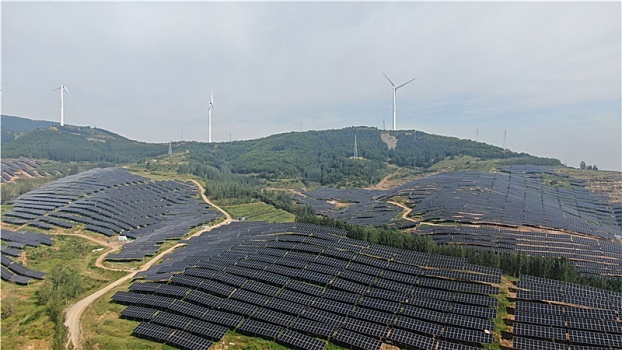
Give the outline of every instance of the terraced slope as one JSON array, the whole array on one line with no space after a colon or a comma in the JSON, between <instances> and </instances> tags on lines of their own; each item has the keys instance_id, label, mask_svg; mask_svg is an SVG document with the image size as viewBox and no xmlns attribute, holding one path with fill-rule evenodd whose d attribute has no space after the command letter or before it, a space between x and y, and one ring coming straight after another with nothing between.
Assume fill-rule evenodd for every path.
<instances>
[{"instance_id":1,"label":"terraced slope","mask_svg":"<svg viewBox=\"0 0 622 350\"><path fill-rule=\"evenodd\" d=\"M26 285L30 283L32 279L43 279L45 275L43 272L35 271L27 268L10 257L20 257L22 253L22 249L26 246L36 247L43 244L49 246L53 245L53 240L48 235L32 232L16 232L4 229L0 237L3 242L1 246L1 273L0 275L3 280L22 285Z\"/></svg>"},{"instance_id":2,"label":"terraced slope","mask_svg":"<svg viewBox=\"0 0 622 350\"><path fill-rule=\"evenodd\" d=\"M610 203L607 196L587 190L582 182L576 181L549 168L532 166L507 167L496 173L480 172L457 172L432 175L386 191L344 190L324 188L295 196L298 202L313 206L319 214L355 224L391 225L400 228L411 228L414 234L431 236L438 244L454 244L505 252L520 251L530 255L560 257L567 256L582 273L622 278L622 228L618 225L619 209L615 204ZM395 215L395 207L391 207L389 203L396 203L408 208L406 221ZM544 181L548 176L563 182L563 186L552 186ZM345 207L338 206L342 202L348 202Z\"/></svg>"},{"instance_id":3,"label":"terraced slope","mask_svg":"<svg viewBox=\"0 0 622 350\"><path fill-rule=\"evenodd\" d=\"M88 230L108 236L121 235L132 239L120 253L108 256L107 260L138 260L154 254L165 239L180 238L192 228L206 224L221 216L198 198L196 187L192 184L179 181L152 181L146 178L132 174L122 168L98 168L62 178L21 196L14 201L12 211L3 213L2 221L15 225L27 225L47 230L55 228L69 229L83 225Z\"/></svg>"},{"instance_id":4,"label":"terraced slope","mask_svg":"<svg viewBox=\"0 0 622 350\"><path fill-rule=\"evenodd\" d=\"M24 158L20 158L18 159L1 159L1 182L4 183L13 182L17 179L24 178L32 178L50 175L54 176L63 175L63 172L58 170L44 169L40 169L41 161Z\"/></svg>"}]
</instances>

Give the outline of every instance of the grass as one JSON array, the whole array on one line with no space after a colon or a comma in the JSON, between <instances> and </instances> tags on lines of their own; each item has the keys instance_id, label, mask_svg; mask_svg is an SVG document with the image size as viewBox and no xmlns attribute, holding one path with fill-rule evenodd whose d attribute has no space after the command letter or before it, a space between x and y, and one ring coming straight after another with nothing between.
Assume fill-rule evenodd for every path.
<instances>
[{"instance_id":1,"label":"grass","mask_svg":"<svg viewBox=\"0 0 622 350\"><path fill-rule=\"evenodd\" d=\"M482 166L481 162L478 158L470 156L457 156L459 157L451 156L453 157L448 157L430 167L430 169L437 171L445 172L450 171L455 171L467 169L471 169L476 166Z\"/></svg>"},{"instance_id":2,"label":"grass","mask_svg":"<svg viewBox=\"0 0 622 350\"><path fill-rule=\"evenodd\" d=\"M542 173L541 175L540 173L541 182L543 185L552 187L557 188L563 188L570 189L572 188L570 179L562 176L548 174Z\"/></svg>"},{"instance_id":3,"label":"grass","mask_svg":"<svg viewBox=\"0 0 622 350\"><path fill-rule=\"evenodd\" d=\"M273 223L278 222L295 222L295 216L288 212L262 202L255 202L247 204L226 206L223 209L230 213L235 218L245 217L249 221L265 221Z\"/></svg>"},{"instance_id":4,"label":"grass","mask_svg":"<svg viewBox=\"0 0 622 350\"><path fill-rule=\"evenodd\" d=\"M274 342L255 337L247 336L234 331L230 331L216 344L210 349L213 350L266 350L283 350L288 348ZM344 350L344 348L329 342L325 348L327 350Z\"/></svg>"},{"instance_id":5,"label":"grass","mask_svg":"<svg viewBox=\"0 0 622 350\"><path fill-rule=\"evenodd\" d=\"M18 196L34 189L59 178L58 176L48 176L42 177L38 176L33 178L22 178L14 182L3 183L1 189L1 197L2 203L6 203L18 197Z\"/></svg>"},{"instance_id":6,"label":"grass","mask_svg":"<svg viewBox=\"0 0 622 350\"><path fill-rule=\"evenodd\" d=\"M2 315L2 333L1 338L2 348L7 350L28 348L39 349L50 348L54 332L54 325L45 312L45 306L37 304L36 291L43 285L43 281L35 281L27 286L20 286L2 281L1 287ZM24 265L31 269L48 273L58 264L70 266L81 277L86 290L78 299L83 297L124 275L123 273L98 269L94 267L94 263L100 252L92 252L98 245L79 237L67 236L55 236L53 246L29 247L25 248L26 258ZM68 305L76 301L77 300L68 300Z\"/></svg>"},{"instance_id":7,"label":"grass","mask_svg":"<svg viewBox=\"0 0 622 350\"><path fill-rule=\"evenodd\" d=\"M502 278L501 288L498 297L499 302L497 310L497 315L495 319L495 326L493 343L487 346L486 348L492 350L500 350L503 342L503 333L507 331L509 328L505 322L508 316L508 309L511 305L509 298L509 286L519 278L504 276Z\"/></svg>"},{"instance_id":8,"label":"grass","mask_svg":"<svg viewBox=\"0 0 622 350\"><path fill-rule=\"evenodd\" d=\"M281 180L276 180L268 183L265 187L272 187L282 189L295 189L306 188L306 185L301 181L294 179L279 179Z\"/></svg>"},{"instance_id":9,"label":"grass","mask_svg":"<svg viewBox=\"0 0 622 350\"><path fill-rule=\"evenodd\" d=\"M2 305L2 332L0 340L2 349L9 350L16 349L33 348L42 349L49 348L52 340L54 325L46 314L43 306L36 303L37 299L35 293L42 283L41 281L35 282L27 286L18 286L14 284L0 281Z\"/></svg>"},{"instance_id":10,"label":"grass","mask_svg":"<svg viewBox=\"0 0 622 350\"><path fill-rule=\"evenodd\" d=\"M211 350L284 350L289 349L279 344L260 338L247 336L230 330L220 341L211 348Z\"/></svg>"}]
</instances>

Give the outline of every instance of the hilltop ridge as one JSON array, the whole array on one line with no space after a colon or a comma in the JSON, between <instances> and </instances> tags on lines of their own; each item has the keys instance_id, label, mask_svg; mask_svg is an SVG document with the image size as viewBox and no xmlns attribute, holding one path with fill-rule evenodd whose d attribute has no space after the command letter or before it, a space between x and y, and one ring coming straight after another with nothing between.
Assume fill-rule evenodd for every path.
<instances>
[{"instance_id":1,"label":"hilltop ridge","mask_svg":"<svg viewBox=\"0 0 622 350\"><path fill-rule=\"evenodd\" d=\"M556 159L535 157L525 153L518 153L480 142L430 134L414 130L384 131L371 127L359 126L341 129L283 133L252 140L215 143L205 143L186 141L172 143L173 152L181 156L177 165L180 172L191 172L203 177L207 172L237 173L267 180L295 179L327 185L363 187L378 182L390 172L389 166L423 170L428 170L440 162L461 157L484 161L497 160L500 165L528 164L557 166L562 164ZM142 142L128 139L115 133L97 128L41 123L22 118L3 116L2 130L19 136L3 145L3 157L8 158L24 157L65 162L105 162L114 164L143 163L151 161L168 154L168 145ZM357 139L358 159L353 159L355 134ZM467 160L461 167L469 168L471 160ZM16 124L21 124L23 132L17 132ZM3 121L8 118L14 121L9 123Z\"/></svg>"}]
</instances>

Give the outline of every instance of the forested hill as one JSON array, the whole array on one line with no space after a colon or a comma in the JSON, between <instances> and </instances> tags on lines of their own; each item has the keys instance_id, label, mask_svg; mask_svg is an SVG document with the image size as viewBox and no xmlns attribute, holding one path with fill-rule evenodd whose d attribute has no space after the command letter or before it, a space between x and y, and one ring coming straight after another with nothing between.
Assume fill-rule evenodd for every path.
<instances>
[{"instance_id":1,"label":"forested hill","mask_svg":"<svg viewBox=\"0 0 622 350\"><path fill-rule=\"evenodd\" d=\"M23 134L37 129L46 128L53 126L59 125L59 123L47 121L37 121L13 116L1 115L1 143L4 144L9 142L13 140Z\"/></svg>"},{"instance_id":2,"label":"forested hill","mask_svg":"<svg viewBox=\"0 0 622 350\"><path fill-rule=\"evenodd\" d=\"M557 159L540 158L521 153L517 153L483 143L449 137L428 134L418 131L385 131L368 127L353 127L344 129L285 133L254 140L218 143L178 142L173 144L173 152L182 156L179 172L192 172L202 177L221 176L232 173L251 175L269 180L284 179L295 179L327 185L350 186L364 186L378 181L389 172L388 165L395 165L401 167L426 169L447 158L465 156L481 160L501 160L502 164L561 165ZM84 161L120 164L147 161L155 157L167 155L168 144L151 144L130 140L109 131L88 127L64 126L54 124L38 130L31 125L31 131L20 133L17 138L2 145L2 155L6 158L26 157L62 161ZM358 158L354 158L356 136ZM3 117L3 131L5 126Z\"/></svg>"},{"instance_id":3,"label":"forested hill","mask_svg":"<svg viewBox=\"0 0 622 350\"><path fill-rule=\"evenodd\" d=\"M17 137L8 141L3 139L2 150L2 157L7 158L14 158L23 157L41 159L47 159L65 162L76 161L102 162L120 164L146 160L147 158L165 154L168 150L168 145L160 144L152 144L134 141L108 131L96 128L72 126L66 125L62 127L57 123L33 121L21 118L2 116L2 124L3 138L5 133L13 133ZM6 125L5 120L10 120Z\"/></svg>"},{"instance_id":4,"label":"forested hill","mask_svg":"<svg viewBox=\"0 0 622 350\"><path fill-rule=\"evenodd\" d=\"M188 145L191 149L190 158L198 164L207 164L236 173L252 174L269 179L296 178L324 184L352 185L356 186L377 182L387 171L387 163L403 167L427 168L448 157L469 156L484 160L502 159L505 164L523 164L560 165L560 160L534 157L523 153L511 152L498 147L472 141L428 134L417 131L392 131L386 132L375 128L363 127L354 127L345 129L286 133L250 141L227 143L213 145L201 144ZM355 142L356 135L358 158L354 160Z\"/></svg>"}]
</instances>

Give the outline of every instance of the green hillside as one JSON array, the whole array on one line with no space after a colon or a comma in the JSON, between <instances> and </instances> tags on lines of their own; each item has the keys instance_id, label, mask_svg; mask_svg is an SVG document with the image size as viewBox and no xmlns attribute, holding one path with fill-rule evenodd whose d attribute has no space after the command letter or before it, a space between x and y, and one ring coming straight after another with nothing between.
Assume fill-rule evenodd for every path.
<instances>
[{"instance_id":1,"label":"green hillside","mask_svg":"<svg viewBox=\"0 0 622 350\"><path fill-rule=\"evenodd\" d=\"M561 165L557 159L540 158L521 153L517 153L483 143L449 137L428 134L418 131L384 131L369 127L351 127L346 129L284 133L254 140L219 143L178 142L173 144L173 149L182 161L176 164L178 173L193 173L204 178L220 179L231 174L237 174L270 181L285 180L299 180L305 183L352 187L361 187L376 183L393 170L388 167L394 166L422 171L432 170L434 165L452 158L467 157L480 161L496 160L500 165L516 164ZM167 153L168 144L151 144L130 140L114 133L96 128L69 126L61 127L56 125L47 128L31 130L2 146L3 157L10 158L23 157L54 160L65 162L76 161L103 162L117 164L144 162ZM356 134L358 157L354 158L354 142Z\"/></svg>"},{"instance_id":2,"label":"green hillside","mask_svg":"<svg viewBox=\"0 0 622 350\"><path fill-rule=\"evenodd\" d=\"M1 115L1 133L2 131L1 144L3 145L13 140L23 134L37 129L46 128L57 125L59 124L55 122L45 121L37 121L13 116Z\"/></svg>"},{"instance_id":3,"label":"green hillside","mask_svg":"<svg viewBox=\"0 0 622 350\"><path fill-rule=\"evenodd\" d=\"M52 160L66 162L73 161L106 162L120 164L142 161L149 157L154 157L166 153L168 149L167 145L161 144L152 144L134 141L105 130L88 127L64 126L54 126L44 129L37 129L26 133L9 142L2 145L2 153L4 158L15 158L22 157Z\"/></svg>"},{"instance_id":4,"label":"green hillside","mask_svg":"<svg viewBox=\"0 0 622 350\"><path fill-rule=\"evenodd\" d=\"M521 164L560 165L560 160L536 157L521 153L516 153L483 143L449 137L428 134L417 131L397 131L385 132L375 128L363 127L352 127L347 129L285 133L255 140L211 145L205 144L186 145L190 152L191 164L206 165L240 174L251 174L268 180L287 179L301 179L306 182L313 182L325 185L364 186L378 181L389 172L388 165L410 168L427 169L449 157L469 156L481 160L500 160L500 164ZM358 158L354 159L354 140L356 134ZM382 140L392 139L393 143Z\"/></svg>"}]
</instances>

